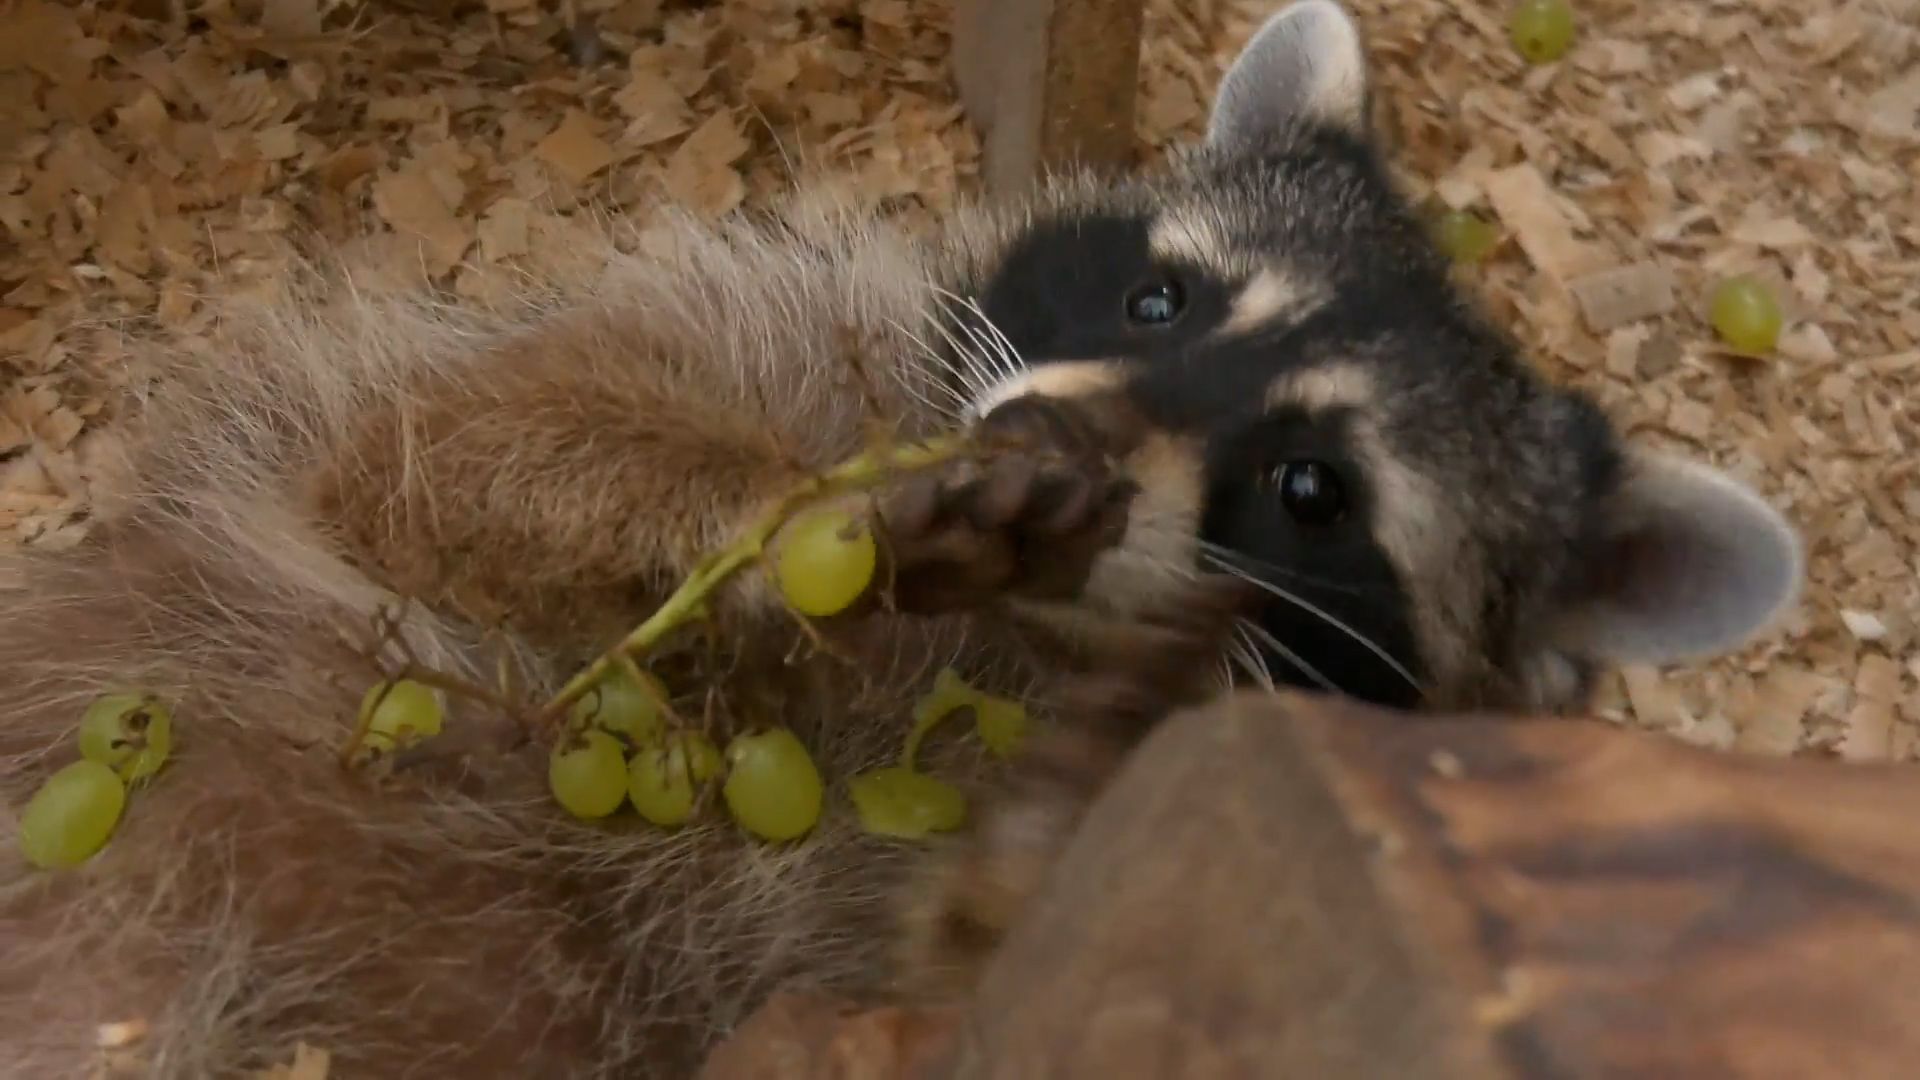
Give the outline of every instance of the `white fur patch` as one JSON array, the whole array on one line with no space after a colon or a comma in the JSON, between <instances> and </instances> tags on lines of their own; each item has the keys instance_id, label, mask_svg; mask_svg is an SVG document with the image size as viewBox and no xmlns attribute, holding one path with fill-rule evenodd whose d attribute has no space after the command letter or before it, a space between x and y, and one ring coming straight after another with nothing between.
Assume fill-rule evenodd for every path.
<instances>
[{"instance_id":1,"label":"white fur patch","mask_svg":"<svg viewBox=\"0 0 1920 1080\"><path fill-rule=\"evenodd\" d=\"M1242 334L1258 328L1296 323L1327 301L1327 292L1277 267L1268 266L1260 269L1245 283L1234 299L1228 319L1217 332L1224 335Z\"/></svg>"},{"instance_id":2,"label":"white fur patch","mask_svg":"<svg viewBox=\"0 0 1920 1080\"><path fill-rule=\"evenodd\" d=\"M1013 377L1000 382L972 405L972 419L982 418L1000 405L1017 398L1032 395L1056 398L1071 398L1117 387L1123 377L1122 367L1117 362L1101 360L1047 362L1026 368Z\"/></svg>"},{"instance_id":3,"label":"white fur patch","mask_svg":"<svg viewBox=\"0 0 1920 1080\"><path fill-rule=\"evenodd\" d=\"M1197 208L1171 208L1158 215L1150 227L1148 237L1149 250L1155 259L1164 263L1183 263L1206 268L1221 277L1231 280L1250 277L1256 269L1245 256L1236 254L1236 245L1224 234L1222 223L1217 216Z\"/></svg>"},{"instance_id":4,"label":"white fur patch","mask_svg":"<svg viewBox=\"0 0 1920 1080\"><path fill-rule=\"evenodd\" d=\"M1344 363L1327 363L1283 376L1268 387L1267 404L1270 408L1293 406L1314 412L1338 408L1363 410L1377 401L1377 390L1371 373L1361 365Z\"/></svg>"}]
</instances>

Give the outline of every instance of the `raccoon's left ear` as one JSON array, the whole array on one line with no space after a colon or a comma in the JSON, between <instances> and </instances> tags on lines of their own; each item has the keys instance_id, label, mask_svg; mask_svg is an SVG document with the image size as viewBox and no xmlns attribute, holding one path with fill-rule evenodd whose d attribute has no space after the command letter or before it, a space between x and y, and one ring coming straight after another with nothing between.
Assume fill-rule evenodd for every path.
<instances>
[{"instance_id":1,"label":"raccoon's left ear","mask_svg":"<svg viewBox=\"0 0 1920 1080\"><path fill-rule=\"evenodd\" d=\"M1756 493L1717 469L1656 451L1630 450L1621 484L1601 511L1605 533L1579 554L1581 582L1567 598L1552 638L1561 649L1611 664L1661 664L1705 658L1733 651L1755 635L1799 597L1804 567L1803 545L1795 528Z\"/></svg>"},{"instance_id":2,"label":"raccoon's left ear","mask_svg":"<svg viewBox=\"0 0 1920 1080\"><path fill-rule=\"evenodd\" d=\"M1271 17L1252 37L1226 73L1217 93L1207 135L1208 145L1256 146L1303 124L1328 125L1359 134L1366 125L1368 82L1365 56L1359 32L1347 12L1334 0L1298 0Z\"/></svg>"}]
</instances>

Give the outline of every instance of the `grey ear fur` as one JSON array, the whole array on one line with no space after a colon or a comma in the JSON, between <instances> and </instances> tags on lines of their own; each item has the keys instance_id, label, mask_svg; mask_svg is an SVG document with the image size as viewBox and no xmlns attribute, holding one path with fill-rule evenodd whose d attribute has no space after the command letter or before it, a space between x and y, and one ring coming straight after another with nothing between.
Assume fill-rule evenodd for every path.
<instances>
[{"instance_id":1,"label":"grey ear fur","mask_svg":"<svg viewBox=\"0 0 1920 1080\"><path fill-rule=\"evenodd\" d=\"M1251 146L1305 123L1328 125L1359 133L1366 124L1368 81L1365 56L1359 32L1347 12L1334 0L1298 0L1275 14L1252 36L1224 77L1217 92L1207 135L1209 146Z\"/></svg>"},{"instance_id":2,"label":"grey ear fur","mask_svg":"<svg viewBox=\"0 0 1920 1080\"><path fill-rule=\"evenodd\" d=\"M1593 550L1580 553L1588 572L1581 591L1569 598L1552 636L1557 647L1610 664L1661 664L1704 658L1733 651L1757 634L1800 597L1805 554L1799 534L1786 519L1751 490L1715 468L1658 452L1632 451L1623 484L1604 511L1609 531Z\"/></svg>"}]
</instances>

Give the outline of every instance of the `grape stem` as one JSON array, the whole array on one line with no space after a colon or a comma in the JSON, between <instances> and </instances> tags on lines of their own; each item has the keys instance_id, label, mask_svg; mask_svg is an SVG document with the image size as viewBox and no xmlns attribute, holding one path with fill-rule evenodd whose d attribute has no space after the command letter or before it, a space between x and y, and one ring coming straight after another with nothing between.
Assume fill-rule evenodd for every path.
<instances>
[{"instance_id":1,"label":"grape stem","mask_svg":"<svg viewBox=\"0 0 1920 1080\"><path fill-rule=\"evenodd\" d=\"M342 764L350 767L360 751L371 726L373 718L399 680L395 679L383 680L374 699L368 706L361 709L353 732L342 754Z\"/></svg>"},{"instance_id":2,"label":"grape stem","mask_svg":"<svg viewBox=\"0 0 1920 1080\"><path fill-rule=\"evenodd\" d=\"M901 757L901 765L909 771L915 770L918 751L926 736L941 723L961 710L972 706L972 699L955 702L936 712L932 712L916 719L904 742Z\"/></svg>"},{"instance_id":3,"label":"grape stem","mask_svg":"<svg viewBox=\"0 0 1920 1080\"><path fill-rule=\"evenodd\" d=\"M632 663L671 632L706 615L708 596L735 572L761 558L770 539L802 505L812 501L869 489L895 474L942 464L958 456L964 444L955 438L938 438L923 443L873 449L809 479L749 526L735 542L707 556L653 614L567 682L534 716L534 728L545 731L557 725L568 709L617 665Z\"/></svg>"}]
</instances>

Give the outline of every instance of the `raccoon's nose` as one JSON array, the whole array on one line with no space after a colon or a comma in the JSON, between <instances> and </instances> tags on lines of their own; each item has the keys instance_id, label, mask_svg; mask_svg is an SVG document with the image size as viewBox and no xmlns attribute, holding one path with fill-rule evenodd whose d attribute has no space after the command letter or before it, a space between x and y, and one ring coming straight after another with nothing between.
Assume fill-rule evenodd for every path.
<instances>
[{"instance_id":1,"label":"raccoon's nose","mask_svg":"<svg viewBox=\"0 0 1920 1080\"><path fill-rule=\"evenodd\" d=\"M1140 417L1120 393L1104 393L1067 398L1029 393L998 404L979 421L978 429L981 433L1073 451L1121 456L1139 445L1146 431Z\"/></svg>"}]
</instances>

